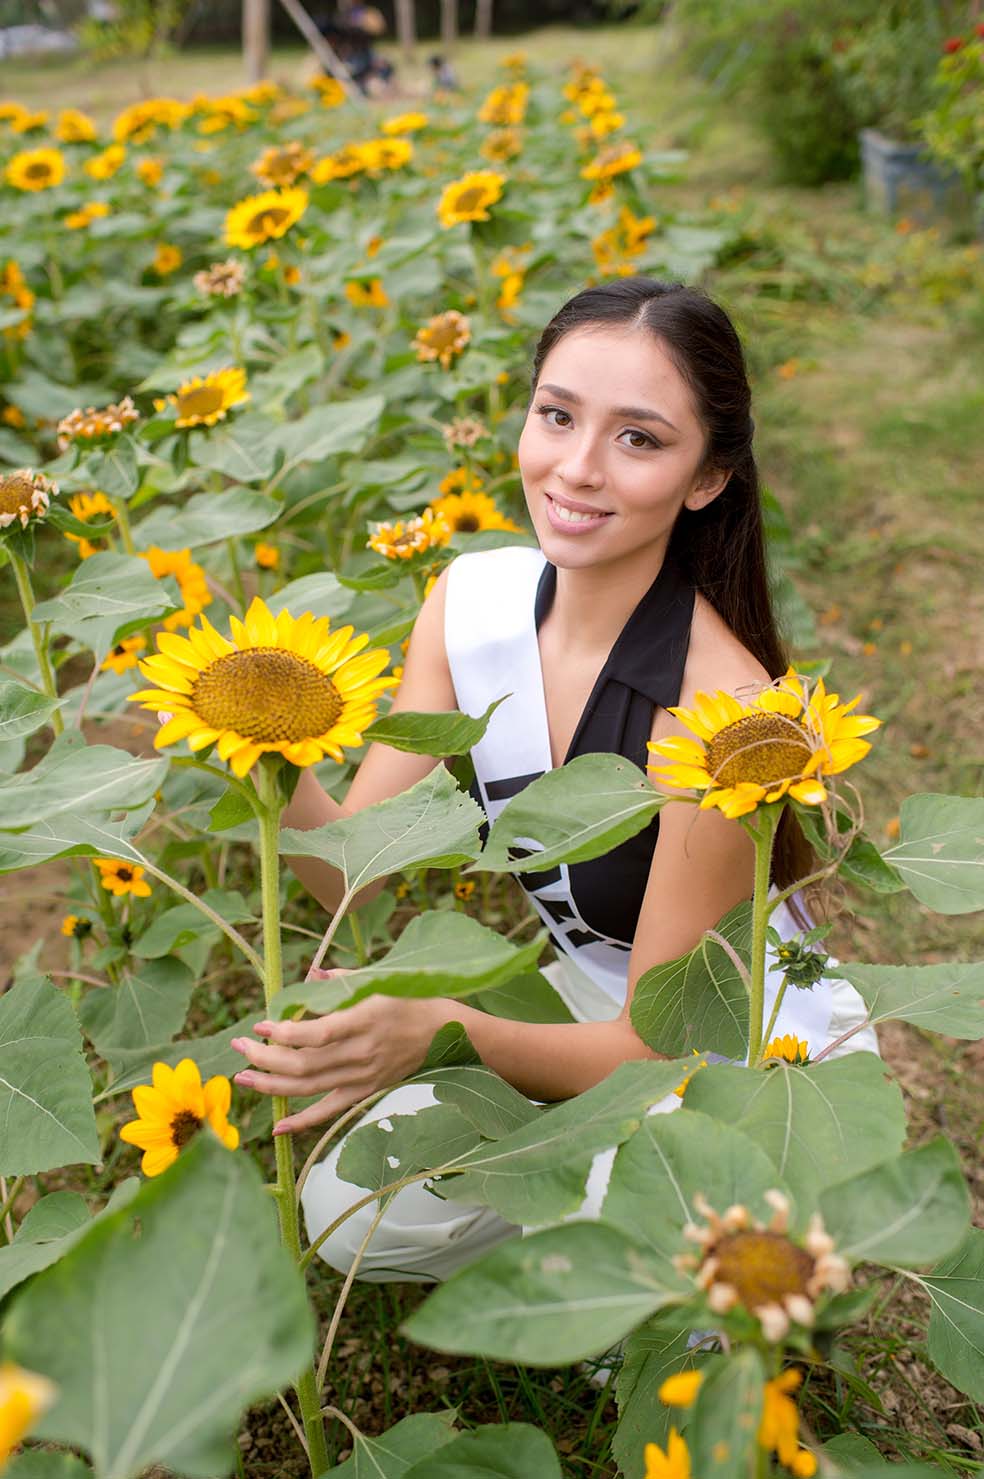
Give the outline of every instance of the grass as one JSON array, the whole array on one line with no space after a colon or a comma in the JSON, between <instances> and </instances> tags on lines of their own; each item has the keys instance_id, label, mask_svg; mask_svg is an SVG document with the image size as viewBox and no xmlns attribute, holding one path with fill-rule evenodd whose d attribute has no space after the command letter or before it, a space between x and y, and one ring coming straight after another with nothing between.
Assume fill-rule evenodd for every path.
<instances>
[{"instance_id":1,"label":"grass","mask_svg":"<svg viewBox=\"0 0 984 1479\"><path fill-rule=\"evenodd\" d=\"M552 68L576 55L589 55L610 79L639 137L651 146L691 149L686 179L658 188L652 210L702 208L710 202L742 221L742 244L708 282L736 316L749 351L761 467L790 519L795 580L816 620L816 635L801 655L831 657L836 686L887 721L864 774L869 831L884 844L904 796L912 791L978 792L984 758L984 707L978 675L984 545L976 504L984 475L979 377L984 341L981 249L866 215L856 183L805 191L774 184L769 156L743 108L723 102L709 84L688 75L670 32L622 27L588 32L552 27L522 40L533 61ZM580 1375L436 1358L403 1340L399 1324L423 1295L413 1287L361 1285L354 1288L341 1331L334 1401L371 1433L412 1411L457 1406L465 1422L528 1421L550 1432L568 1475L605 1475L615 1405ZM859 1430L890 1455L925 1458L961 1475L981 1471L980 1414L930 1370L925 1357L926 1310L918 1297L885 1285L882 1315L842 1337L834 1376L813 1382L807 1412L819 1436ZM0 65L0 90L28 103L78 105L103 118L140 96L231 88L242 82L239 54L226 50L131 66ZM883 1050L906 1095L913 1145L945 1129L961 1153L981 1222L984 1186L976 1152L982 1123L973 1048L894 1026L882 1033ZM919 962L971 957L982 946L980 917L941 919L902 896L885 900L850 896L836 918L835 948L842 958ZM240 1442L251 1476L302 1474L285 1416L275 1405L250 1413ZM464 83L480 87L515 40L463 45L455 60ZM294 81L310 67L302 50L275 52L272 75ZM427 75L419 61L399 73L404 98L426 95ZM315 1291L323 1310L338 1282L322 1270ZM337 1458L349 1447L345 1432L333 1426Z\"/></svg>"}]
</instances>

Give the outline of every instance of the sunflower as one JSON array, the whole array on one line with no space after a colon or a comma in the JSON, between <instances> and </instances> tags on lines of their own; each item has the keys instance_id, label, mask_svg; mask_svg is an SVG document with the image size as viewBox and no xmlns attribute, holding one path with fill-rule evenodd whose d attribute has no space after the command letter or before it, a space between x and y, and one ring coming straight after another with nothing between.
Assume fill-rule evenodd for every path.
<instances>
[{"instance_id":1,"label":"sunflower","mask_svg":"<svg viewBox=\"0 0 984 1479\"><path fill-rule=\"evenodd\" d=\"M332 76L322 73L317 73L311 78L308 85L317 92L321 106L331 109L342 105L346 99L346 91L340 82Z\"/></svg>"},{"instance_id":2,"label":"sunflower","mask_svg":"<svg viewBox=\"0 0 984 1479\"><path fill-rule=\"evenodd\" d=\"M10 100L0 101L0 125L9 124L16 132L16 125L22 118L28 114L28 110L21 103Z\"/></svg>"},{"instance_id":3,"label":"sunflower","mask_svg":"<svg viewBox=\"0 0 984 1479\"><path fill-rule=\"evenodd\" d=\"M374 175L386 170L394 171L408 164L414 158L414 147L409 139L396 137L371 139L358 146L362 152L367 171Z\"/></svg>"},{"instance_id":4,"label":"sunflower","mask_svg":"<svg viewBox=\"0 0 984 1479\"><path fill-rule=\"evenodd\" d=\"M65 937L80 939L84 938L91 933L93 926L92 920L85 916L68 915L63 920L61 926L61 932Z\"/></svg>"},{"instance_id":5,"label":"sunflower","mask_svg":"<svg viewBox=\"0 0 984 1479\"><path fill-rule=\"evenodd\" d=\"M102 492L96 491L90 494L83 492L73 495L69 501L69 509L76 519L84 523L92 522L101 523L107 518L114 519L113 506ZM83 560L108 547L103 539L93 542L81 535L65 530L66 538L77 544L79 557Z\"/></svg>"},{"instance_id":6,"label":"sunflower","mask_svg":"<svg viewBox=\"0 0 984 1479\"><path fill-rule=\"evenodd\" d=\"M626 117L613 109L595 113L590 122L590 133L594 138L602 139L624 126Z\"/></svg>"},{"instance_id":7,"label":"sunflower","mask_svg":"<svg viewBox=\"0 0 984 1479\"><path fill-rule=\"evenodd\" d=\"M473 171L450 183L445 187L437 206L437 213L442 226L446 229L465 222L490 220L487 207L501 199L506 177L494 171Z\"/></svg>"},{"instance_id":8,"label":"sunflower","mask_svg":"<svg viewBox=\"0 0 984 1479\"><path fill-rule=\"evenodd\" d=\"M657 1393L659 1400L666 1405L686 1407L693 1405L704 1379L704 1372L693 1369L675 1373L665 1379L660 1386Z\"/></svg>"},{"instance_id":9,"label":"sunflower","mask_svg":"<svg viewBox=\"0 0 984 1479\"><path fill-rule=\"evenodd\" d=\"M190 547L176 552L153 546L139 555L147 561L155 578L159 579L172 574L177 581L183 603L183 608L167 616L162 623L166 631L173 631L179 627L189 627L194 619L213 599L203 568L191 560Z\"/></svg>"},{"instance_id":10,"label":"sunflower","mask_svg":"<svg viewBox=\"0 0 984 1479\"><path fill-rule=\"evenodd\" d=\"M453 533L470 533L488 530L519 532L519 526L500 512L493 499L486 493L476 490L468 490L459 494L450 493L436 499L430 505L430 509L447 523Z\"/></svg>"},{"instance_id":11,"label":"sunflower","mask_svg":"<svg viewBox=\"0 0 984 1479\"><path fill-rule=\"evenodd\" d=\"M48 110L40 110L34 112L24 111L16 120L12 121L12 127L14 132L21 134L43 130L47 125L49 118Z\"/></svg>"},{"instance_id":12,"label":"sunflower","mask_svg":"<svg viewBox=\"0 0 984 1479\"><path fill-rule=\"evenodd\" d=\"M657 227L653 216L638 217L626 206L620 210L617 223L593 239L592 246L598 268L602 276L633 275L637 269L632 260L643 252L648 238Z\"/></svg>"},{"instance_id":13,"label":"sunflower","mask_svg":"<svg viewBox=\"0 0 984 1479\"><path fill-rule=\"evenodd\" d=\"M354 143L345 145L317 162L310 172L311 180L317 185L340 179L347 179L364 172L368 162L367 157L361 145Z\"/></svg>"},{"instance_id":14,"label":"sunflower","mask_svg":"<svg viewBox=\"0 0 984 1479\"><path fill-rule=\"evenodd\" d=\"M126 150L120 143L109 146L103 151L85 162L82 169L94 180L107 180L113 177L124 163L126 156Z\"/></svg>"},{"instance_id":15,"label":"sunflower","mask_svg":"<svg viewBox=\"0 0 984 1479\"><path fill-rule=\"evenodd\" d=\"M455 418L441 429L449 452L456 447L470 448L490 434L481 419L470 417ZM441 488L444 489L442 480Z\"/></svg>"},{"instance_id":16,"label":"sunflower","mask_svg":"<svg viewBox=\"0 0 984 1479\"><path fill-rule=\"evenodd\" d=\"M677 1431L675 1427L671 1427L668 1435L666 1451L654 1443L646 1443L644 1450L644 1457L646 1465L644 1479L691 1479L690 1453L686 1441Z\"/></svg>"},{"instance_id":17,"label":"sunflower","mask_svg":"<svg viewBox=\"0 0 984 1479\"><path fill-rule=\"evenodd\" d=\"M45 517L52 497L58 494L58 486L43 474L24 468L5 473L0 472L0 532L18 521L24 529L32 519L41 519Z\"/></svg>"},{"instance_id":18,"label":"sunflower","mask_svg":"<svg viewBox=\"0 0 984 1479\"><path fill-rule=\"evenodd\" d=\"M437 360L445 370L449 369L453 358L464 350L471 338L470 320L456 310L449 310L431 318L428 323L419 329L412 343L419 361L426 362Z\"/></svg>"},{"instance_id":19,"label":"sunflower","mask_svg":"<svg viewBox=\"0 0 984 1479\"><path fill-rule=\"evenodd\" d=\"M479 149L483 157L494 163L504 163L521 153L523 145L522 135L516 127L505 127L491 131Z\"/></svg>"},{"instance_id":20,"label":"sunflower","mask_svg":"<svg viewBox=\"0 0 984 1479\"><path fill-rule=\"evenodd\" d=\"M144 866L130 864L121 860L94 858L93 863L100 874L100 882L102 887L115 896L119 897L131 894L138 898L149 897L151 893L151 887L144 879Z\"/></svg>"},{"instance_id":21,"label":"sunflower","mask_svg":"<svg viewBox=\"0 0 984 1479\"><path fill-rule=\"evenodd\" d=\"M821 777L840 773L863 758L871 747L861 736L879 727L880 721L872 716L850 714L859 698L842 705L837 694L828 694L821 678L810 693L808 681L790 669L783 678L746 704L724 692L696 695L694 709L670 709L698 738L676 736L648 745L652 752L668 762L653 778L673 787L703 791L700 808L717 807L730 819L752 813L760 804L777 802L787 795L808 806L823 803L828 796Z\"/></svg>"},{"instance_id":22,"label":"sunflower","mask_svg":"<svg viewBox=\"0 0 984 1479\"><path fill-rule=\"evenodd\" d=\"M773 1059L799 1065L806 1065L809 1061L809 1050L807 1040L799 1039L793 1034L787 1034L781 1037L774 1038L763 1050L763 1063Z\"/></svg>"},{"instance_id":23,"label":"sunflower","mask_svg":"<svg viewBox=\"0 0 984 1479\"><path fill-rule=\"evenodd\" d=\"M265 185L272 187L292 186L299 177L309 172L314 163L314 154L299 142L295 140L279 146L269 146L250 166L250 171Z\"/></svg>"},{"instance_id":24,"label":"sunflower","mask_svg":"<svg viewBox=\"0 0 984 1479\"><path fill-rule=\"evenodd\" d=\"M498 86L488 94L479 111L478 118L480 122L501 127L515 126L523 123L529 96L529 86L522 81Z\"/></svg>"},{"instance_id":25,"label":"sunflower","mask_svg":"<svg viewBox=\"0 0 984 1479\"><path fill-rule=\"evenodd\" d=\"M56 1389L52 1383L42 1376L7 1361L0 1364L0 1467L4 1466L9 1456L25 1436L38 1417L54 1400Z\"/></svg>"},{"instance_id":26,"label":"sunflower","mask_svg":"<svg viewBox=\"0 0 984 1479\"><path fill-rule=\"evenodd\" d=\"M393 523L383 522L376 524L367 542L368 547L388 560L405 560L445 545L452 531L444 518L428 507L421 516Z\"/></svg>"},{"instance_id":27,"label":"sunflower","mask_svg":"<svg viewBox=\"0 0 984 1479\"><path fill-rule=\"evenodd\" d=\"M377 277L366 281L353 280L345 283L345 296L353 306L360 308L375 308L380 309L389 306L390 300L384 290L381 279Z\"/></svg>"},{"instance_id":28,"label":"sunflower","mask_svg":"<svg viewBox=\"0 0 984 1479\"><path fill-rule=\"evenodd\" d=\"M223 1145L232 1151L239 1146L239 1131L227 1119L231 1101L230 1079L220 1075L213 1076L203 1086L198 1065L186 1057L173 1068L161 1062L155 1062L152 1072L152 1085L138 1085L131 1094L139 1118L122 1125L119 1138L143 1150L141 1169L148 1178L160 1174L176 1160L180 1151L207 1123Z\"/></svg>"},{"instance_id":29,"label":"sunflower","mask_svg":"<svg viewBox=\"0 0 984 1479\"><path fill-rule=\"evenodd\" d=\"M277 569L280 563L280 552L277 546L260 540L254 547L253 553L255 562L261 569Z\"/></svg>"},{"instance_id":30,"label":"sunflower","mask_svg":"<svg viewBox=\"0 0 984 1479\"><path fill-rule=\"evenodd\" d=\"M135 172L143 184L149 188L155 188L160 184L163 177L164 167L163 161L157 157L149 156L138 161L135 167Z\"/></svg>"},{"instance_id":31,"label":"sunflower","mask_svg":"<svg viewBox=\"0 0 984 1479\"><path fill-rule=\"evenodd\" d=\"M64 217L63 224L66 228L71 230L86 229L94 220L104 218L110 214L110 207L107 203L100 201L91 201L82 206L79 210L70 213Z\"/></svg>"},{"instance_id":32,"label":"sunflower","mask_svg":"<svg viewBox=\"0 0 984 1479\"><path fill-rule=\"evenodd\" d=\"M813 1455L799 1444L799 1415L791 1394L799 1388L803 1375L797 1368L788 1368L775 1378L766 1382L763 1388L763 1410L757 1437L758 1445L769 1452L774 1452L781 1463L799 1479L810 1479L817 1473L817 1464Z\"/></svg>"},{"instance_id":33,"label":"sunflower","mask_svg":"<svg viewBox=\"0 0 984 1479\"><path fill-rule=\"evenodd\" d=\"M633 169L642 162L642 155L636 144L627 141L610 146L602 151L587 165L580 171L582 178L594 181L609 180L615 176Z\"/></svg>"},{"instance_id":34,"label":"sunflower","mask_svg":"<svg viewBox=\"0 0 984 1479\"><path fill-rule=\"evenodd\" d=\"M270 190L241 200L229 210L226 217L225 238L229 246L250 249L267 241L281 238L299 220L306 210L309 198L306 190L297 187L278 190Z\"/></svg>"},{"instance_id":35,"label":"sunflower","mask_svg":"<svg viewBox=\"0 0 984 1479\"><path fill-rule=\"evenodd\" d=\"M110 439L120 433L127 426L139 420L140 416L130 396L125 396L119 403L112 403L100 409L94 407L76 408L58 423L56 430L59 451L64 453L73 441L85 445Z\"/></svg>"},{"instance_id":36,"label":"sunflower","mask_svg":"<svg viewBox=\"0 0 984 1479\"><path fill-rule=\"evenodd\" d=\"M175 394L166 397L165 403L173 404L177 410L175 425L179 427L212 426L225 417L230 409L250 399L249 393L245 390L246 378L245 370L238 367L226 367L221 370L210 372L205 376L197 376L181 384Z\"/></svg>"},{"instance_id":37,"label":"sunflower","mask_svg":"<svg viewBox=\"0 0 984 1479\"><path fill-rule=\"evenodd\" d=\"M169 98L154 98L133 104L123 110L115 119L112 130L114 139L119 143L132 142L141 143L150 138L158 128L174 129L180 126L191 113L191 105Z\"/></svg>"},{"instance_id":38,"label":"sunflower","mask_svg":"<svg viewBox=\"0 0 984 1479\"><path fill-rule=\"evenodd\" d=\"M93 119L76 108L68 108L60 111L56 128L56 137L62 142L70 143L77 142L90 142L96 140L97 132Z\"/></svg>"},{"instance_id":39,"label":"sunflower","mask_svg":"<svg viewBox=\"0 0 984 1479\"><path fill-rule=\"evenodd\" d=\"M242 292L245 281L245 266L236 259L229 259L224 262L210 264L209 268L198 272L194 275L193 282L199 293L207 297L233 297Z\"/></svg>"},{"instance_id":40,"label":"sunflower","mask_svg":"<svg viewBox=\"0 0 984 1479\"><path fill-rule=\"evenodd\" d=\"M381 125L381 132L388 136L398 136L419 131L427 126L429 122L429 115L419 112L407 112L383 121Z\"/></svg>"},{"instance_id":41,"label":"sunflower","mask_svg":"<svg viewBox=\"0 0 984 1479\"><path fill-rule=\"evenodd\" d=\"M31 311L35 302L35 294L27 285L19 265L12 259L8 259L0 269L0 300L9 299L12 306L22 311L22 319L4 327L4 337L22 339L29 333L32 325Z\"/></svg>"},{"instance_id":42,"label":"sunflower","mask_svg":"<svg viewBox=\"0 0 984 1479\"><path fill-rule=\"evenodd\" d=\"M59 185L64 178L66 169L64 157L59 150L52 148L39 148L19 152L12 157L6 165L5 176L10 185L20 190L35 192Z\"/></svg>"},{"instance_id":43,"label":"sunflower","mask_svg":"<svg viewBox=\"0 0 984 1479\"><path fill-rule=\"evenodd\" d=\"M124 639L113 647L101 665L101 672L110 670L119 675L128 670L137 666L139 659L139 655L146 647L146 639L138 634Z\"/></svg>"},{"instance_id":44,"label":"sunflower","mask_svg":"<svg viewBox=\"0 0 984 1479\"><path fill-rule=\"evenodd\" d=\"M159 686L130 696L148 710L173 714L154 739L158 749L186 738L194 752L216 742L218 758L229 763L234 774L242 778L264 753L278 753L299 768L317 763L327 754L342 763L342 746L356 747L362 744L362 732L376 716L376 700L395 680L379 676L390 660L386 649L363 651L370 638L349 626L330 633L328 617L316 620L309 612L296 619L285 610L275 617L260 598L255 597L243 621L230 617L232 641L218 633L203 616L201 629L191 629L188 638L164 634L158 637L158 652L140 663L142 673Z\"/></svg>"},{"instance_id":45,"label":"sunflower","mask_svg":"<svg viewBox=\"0 0 984 1479\"><path fill-rule=\"evenodd\" d=\"M155 250L151 265L153 271L158 275L163 277L177 271L183 263L183 254L180 248L175 245L163 242L158 244Z\"/></svg>"}]
</instances>

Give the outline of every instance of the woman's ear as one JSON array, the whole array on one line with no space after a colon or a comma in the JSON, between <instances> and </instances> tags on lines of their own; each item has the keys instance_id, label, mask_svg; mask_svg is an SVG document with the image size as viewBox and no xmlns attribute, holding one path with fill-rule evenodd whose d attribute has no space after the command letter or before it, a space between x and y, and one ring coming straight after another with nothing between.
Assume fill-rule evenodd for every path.
<instances>
[{"instance_id":1,"label":"woman's ear","mask_svg":"<svg viewBox=\"0 0 984 1479\"><path fill-rule=\"evenodd\" d=\"M724 470L712 469L696 482L684 501L684 506L692 511L697 511L707 506L723 491L731 477L731 469Z\"/></svg>"}]
</instances>

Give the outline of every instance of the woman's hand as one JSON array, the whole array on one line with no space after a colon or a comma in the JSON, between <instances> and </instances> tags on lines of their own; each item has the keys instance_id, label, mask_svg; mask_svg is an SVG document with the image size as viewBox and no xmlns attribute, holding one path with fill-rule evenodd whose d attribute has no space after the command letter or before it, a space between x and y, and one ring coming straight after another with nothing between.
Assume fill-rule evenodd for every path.
<instances>
[{"instance_id":1,"label":"woman's hand","mask_svg":"<svg viewBox=\"0 0 984 1479\"><path fill-rule=\"evenodd\" d=\"M249 1038L235 1038L230 1045L253 1065L233 1076L236 1084L271 1096L298 1097L324 1093L323 1098L274 1124L274 1135L303 1130L330 1120L374 1092L387 1089L420 1069L434 1034L447 1018L439 1012L445 1003L438 1000L411 1000L376 994L349 1008L305 1020L261 1021L252 1029L265 1043ZM339 970L317 970L308 979L328 979L345 973Z\"/></svg>"}]
</instances>

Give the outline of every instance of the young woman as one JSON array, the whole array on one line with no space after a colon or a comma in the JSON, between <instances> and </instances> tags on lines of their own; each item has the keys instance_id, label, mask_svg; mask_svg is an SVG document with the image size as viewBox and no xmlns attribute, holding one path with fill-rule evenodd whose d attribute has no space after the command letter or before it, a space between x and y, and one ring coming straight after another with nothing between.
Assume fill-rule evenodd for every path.
<instances>
[{"instance_id":1,"label":"young woman","mask_svg":"<svg viewBox=\"0 0 984 1479\"><path fill-rule=\"evenodd\" d=\"M479 791L490 818L534 777L585 752L617 752L644 768L647 741L685 732L667 710L705 692L755 693L787 668L769 597L748 385L740 342L726 314L700 291L638 277L587 289L568 302L545 329L535 354L531 403L519 445L519 467L539 550L522 547L461 556L440 577L417 618L396 708L482 712L491 700L509 692L473 755ZM753 892L753 848L743 828L717 811L670 804L647 829L601 859L520 878L552 934L559 960L546 970L577 1020L564 1026L512 1022L452 1000L407 1001L380 995L323 1019L260 1024L262 1038L234 1042L251 1064L235 1081L269 1094L325 1097L279 1123L279 1130L308 1129L418 1071L437 1029L461 1021L484 1062L534 1101L564 1100L596 1084L626 1060L657 1056L638 1038L628 1017L633 988L645 970L688 951L727 911ZM362 1277L438 1279L516 1230L488 1209L442 1200L415 1184L395 1196L364 1257ZM342 807L326 795L311 771L304 772L283 822L291 827L312 828L403 791L438 763L376 745L363 760ZM775 1029L807 1038L813 1053L863 1018L864 1007L848 983L822 982L810 992L788 992ZM312 1240L362 1193L336 1176L337 1146L308 1177L302 1199ZM375 1210L371 1204L325 1240L320 1254L337 1268L348 1268ZM783 886L810 871L802 840L788 816L777 840L774 881ZM294 872L330 911L341 895L338 873L318 860L295 859ZM398 1087L375 1105L367 1119L412 1112L435 1101L426 1083ZM612 1153L593 1168L585 1214L599 1206ZM772 922L788 935L799 927L783 905ZM870 1029L849 1044L878 1051Z\"/></svg>"}]
</instances>

